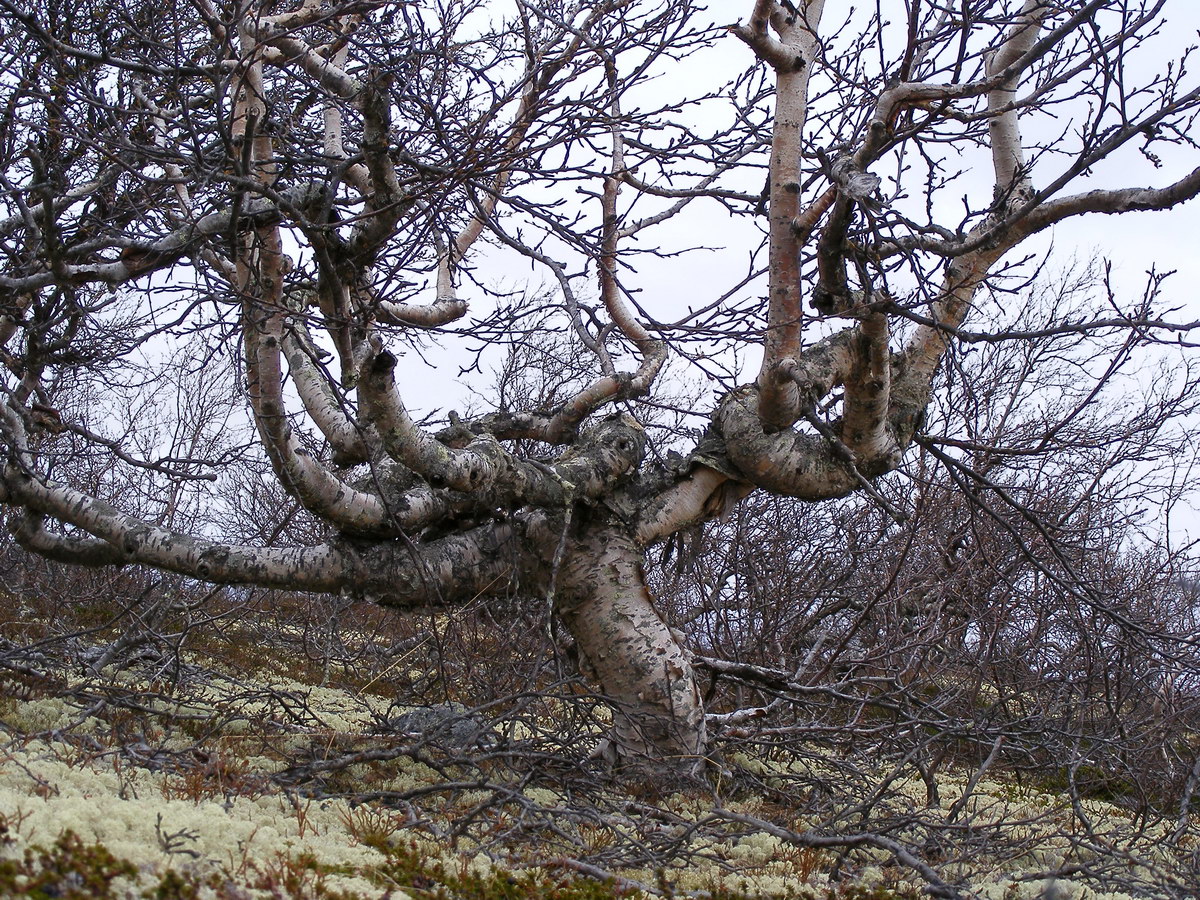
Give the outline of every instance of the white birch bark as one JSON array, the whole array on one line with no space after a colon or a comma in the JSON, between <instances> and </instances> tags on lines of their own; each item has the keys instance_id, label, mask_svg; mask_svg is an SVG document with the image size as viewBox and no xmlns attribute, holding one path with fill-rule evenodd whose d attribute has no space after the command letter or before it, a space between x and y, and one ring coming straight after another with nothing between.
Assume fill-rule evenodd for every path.
<instances>
[{"instance_id":1,"label":"white birch bark","mask_svg":"<svg viewBox=\"0 0 1200 900\"><path fill-rule=\"evenodd\" d=\"M809 100L809 82L818 43L818 32L825 5L824 0L802 0L797 6L766 0L757 2L748 25L737 27L734 32L776 71L776 98L769 169L768 316L762 364L758 377L760 414L771 431L789 427L797 418L800 400L796 384L779 373L779 366L800 353L801 343L802 286L799 261L801 243L793 225L800 215L800 173Z\"/></svg>"},{"instance_id":2,"label":"white birch bark","mask_svg":"<svg viewBox=\"0 0 1200 900\"><path fill-rule=\"evenodd\" d=\"M613 745L619 760L639 766L689 772L701 770L707 742L703 706L689 655L657 611L644 581L640 548L622 529L598 528L571 543L558 574L556 608L578 643L586 663L614 705Z\"/></svg>"},{"instance_id":3,"label":"white birch bark","mask_svg":"<svg viewBox=\"0 0 1200 900\"><path fill-rule=\"evenodd\" d=\"M1029 183L1016 111L1013 106L1021 79L1021 72L1017 71L1004 80L999 87L988 93L988 108L992 116L988 126L998 197L1021 201L1028 200ZM988 77L999 77L1032 49L1038 35L1040 22L1051 10L1046 0L1026 0L1016 24L1000 49L989 57L986 69Z\"/></svg>"}]
</instances>

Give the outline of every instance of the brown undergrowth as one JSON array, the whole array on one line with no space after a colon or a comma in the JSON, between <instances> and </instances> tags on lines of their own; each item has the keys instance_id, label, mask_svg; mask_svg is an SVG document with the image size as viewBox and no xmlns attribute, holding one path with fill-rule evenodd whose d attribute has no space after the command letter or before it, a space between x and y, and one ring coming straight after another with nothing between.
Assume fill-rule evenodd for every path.
<instances>
[{"instance_id":1,"label":"brown undergrowth","mask_svg":"<svg viewBox=\"0 0 1200 900\"><path fill-rule=\"evenodd\" d=\"M859 711L856 729L831 734L814 722L805 729L803 703L717 733L705 777L672 781L611 772L593 755L609 721L607 707L573 673L570 653L547 629L539 603L400 616L373 607L252 593L202 592L156 583L135 602L89 605L7 594L1 603L0 896L150 898L557 898L573 900L620 896L905 900L929 894L1005 900L1046 895L1085 900L1186 896L1198 843L1193 824L1126 803L1110 781L1105 796L1079 794L1077 772L1062 783L971 759L971 740L934 766L896 741L897 718L882 701ZM439 710L434 720L404 717Z\"/></svg>"}]
</instances>

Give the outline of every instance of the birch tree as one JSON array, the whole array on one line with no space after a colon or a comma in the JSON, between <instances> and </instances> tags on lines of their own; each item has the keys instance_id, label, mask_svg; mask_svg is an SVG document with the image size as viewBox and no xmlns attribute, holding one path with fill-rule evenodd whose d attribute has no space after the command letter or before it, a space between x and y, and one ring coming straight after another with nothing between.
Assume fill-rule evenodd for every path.
<instances>
[{"instance_id":1,"label":"birch tree","mask_svg":"<svg viewBox=\"0 0 1200 900\"><path fill-rule=\"evenodd\" d=\"M1172 227L1158 216L1200 194L1193 139L1200 92L1184 52L1154 50L1188 5L1170 0L905 0L865 12L822 0L747 0L731 26L690 0L505 0L168 1L158 4L1 0L4 117L0 125L3 503L13 532L29 551L88 566L148 565L202 581L368 596L396 608L452 603L515 590L548 601L579 645L584 668L613 702L616 755L689 771L705 757L707 723L690 653L657 609L642 568L645 549L729 512L756 490L818 503L863 493L903 517L874 483L900 467L921 430L945 356L964 343L1029 338L971 314L983 292L1018 289L1052 229L1097 214L1143 214L1148 227ZM312 544L239 544L122 496L104 473L134 469L194 493L219 477L231 449L174 441L158 456L139 440L137 416L116 432L104 397L132 396L164 355L192 360L193 374L235 368L255 437L288 501L323 526ZM422 354L452 383L462 364L447 348L534 347L542 328L560 328L576 350L569 372L548 371L553 390L531 404L498 390L491 407L422 420L439 402L403 363ZM1110 315L1055 320L1047 330L1173 338L1182 333L1156 292L1114 302ZM649 438L646 426L670 393L670 360L704 374L711 389L671 448ZM722 252L726 284L697 283L690 262ZM71 476L81 457L112 467L85 483ZM513 295L514 272L545 288Z\"/></svg>"}]
</instances>

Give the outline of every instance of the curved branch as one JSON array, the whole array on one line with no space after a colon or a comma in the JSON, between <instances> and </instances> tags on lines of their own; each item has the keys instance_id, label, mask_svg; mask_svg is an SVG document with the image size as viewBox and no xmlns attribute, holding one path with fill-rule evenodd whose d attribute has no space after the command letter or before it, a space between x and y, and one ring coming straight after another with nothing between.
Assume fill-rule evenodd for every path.
<instances>
[{"instance_id":1,"label":"curved branch","mask_svg":"<svg viewBox=\"0 0 1200 900\"><path fill-rule=\"evenodd\" d=\"M467 600L482 594L504 592L512 579L542 563L535 551L547 543L546 527L537 515L506 523L495 523L417 546L375 541L360 544L346 540L304 548L263 548L228 544L194 537L137 519L104 502L61 484L35 478L9 465L0 478L7 501L23 505L37 515L51 517L83 530L96 540L30 532L32 544L39 552L60 553L73 546L83 551L91 565L143 564L217 584L248 584L299 591L368 595L387 605L408 607Z\"/></svg>"},{"instance_id":2,"label":"curved branch","mask_svg":"<svg viewBox=\"0 0 1200 900\"><path fill-rule=\"evenodd\" d=\"M532 504L548 507L564 507L577 499L598 497L640 462L645 450L644 432L634 420L623 415L610 418L585 434L579 444L550 465L518 459L504 449L492 435L486 433L461 450L449 447L416 425L409 415L394 382L395 356L377 346L364 366L359 388L366 416L375 427L387 452L433 485L484 497L492 504L510 507Z\"/></svg>"},{"instance_id":3,"label":"curved branch","mask_svg":"<svg viewBox=\"0 0 1200 900\"><path fill-rule=\"evenodd\" d=\"M2 476L11 502L19 503L39 514L49 516L76 527L117 549L121 558L113 564L140 563L215 583L242 583L309 591L337 591L350 581L351 571L347 569L346 560L331 546L291 549L258 548L225 544L191 536L139 520L102 501L55 482L35 478L10 466Z\"/></svg>"},{"instance_id":4,"label":"curved branch","mask_svg":"<svg viewBox=\"0 0 1200 900\"><path fill-rule=\"evenodd\" d=\"M27 510L22 514L14 515L9 525L11 533L22 548L56 562L93 567L124 564L129 560L118 546L100 539L86 536L58 534L47 531L44 526L45 516Z\"/></svg>"},{"instance_id":5,"label":"curved branch","mask_svg":"<svg viewBox=\"0 0 1200 900\"><path fill-rule=\"evenodd\" d=\"M285 488L313 513L346 530L363 533L395 534L401 525L378 495L361 491L340 480L301 448L287 420L282 391L281 349L283 342L283 314L277 305L272 308L262 301L247 298L244 333L249 398L256 425L272 465ZM264 259L254 276L263 280L268 297L280 303L280 292L269 286L272 279L265 270L269 264ZM274 243L279 236L259 235Z\"/></svg>"},{"instance_id":6,"label":"curved branch","mask_svg":"<svg viewBox=\"0 0 1200 900\"><path fill-rule=\"evenodd\" d=\"M755 387L749 387L735 391L723 400L714 415L714 424L722 439L730 462L744 480L776 493L811 500L828 499L847 495L859 487L859 483L841 460L836 457L829 442L822 436L788 430L767 432L758 413L759 400Z\"/></svg>"},{"instance_id":7,"label":"curved branch","mask_svg":"<svg viewBox=\"0 0 1200 900\"><path fill-rule=\"evenodd\" d=\"M468 310L467 302L452 296L440 298L429 304L420 304L396 301L378 300L373 305L377 321L383 324L431 329L444 326L463 317Z\"/></svg>"},{"instance_id":8,"label":"curved branch","mask_svg":"<svg viewBox=\"0 0 1200 900\"><path fill-rule=\"evenodd\" d=\"M611 104L614 123L612 130L613 145L610 171L604 180L602 194L602 239L598 265L600 299L613 322L623 335L634 344L642 358L638 371L625 387L631 393L647 392L666 361L667 351L665 343L652 337L621 296L621 289L616 272L619 243L622 235L617 208L617 201L621 184L621 175L625 170L623 142L619 124L621 117L620 106L617 97L615 70L609 66L610 87L613 93ZM582 394L576 401L585 399Z\"/></svg>"},{"instance_id":9,"label":"curved branch","mask_svg":"<svg viewBox=\"0 0 1200 900\"><path fill-rule=\"evenodd\" d=\"M401 217L413 204L399 185L395 165L390 158L391 100L388 90L391 84L391 76L378 70L371 70L370 79L362 91L363 133L361 145L370 179L370 188L365 199L365 207L349 243L349 253L360 267L369 266L384 243L392 236Z\"/></svg>"},{"instance_id":10,"label":"curved branch","mask_svg":"<svg viewBox=\"0 0 1200 900\"><path fill-rule=\"evenodd\" d=\"M315 346L303 321L296 317L289 324L288 330L282 335L282 350L288 363L290 378L309 416L330 444L335 464L346 467L370 459L370 450L362 429L346 413L343 400L335 391L328 378L318 363Z\"/></svg>"},{"instance_id":11,"label":"curved branch","mask_svg":"<svg viewBox=\"0 0 1200 900\"><path fill-rule=\"evenodd\" d=\"M1200 167L1173 183L1161 188L1132 188L1113 190L1096 190L1062 198L1045 204L1035 209L1027 216L1022 229L1031 235L1071 216L1093 213L1114 214L1137 211L1163 211L1200 196Z\"/></svg>"}]
</instances>

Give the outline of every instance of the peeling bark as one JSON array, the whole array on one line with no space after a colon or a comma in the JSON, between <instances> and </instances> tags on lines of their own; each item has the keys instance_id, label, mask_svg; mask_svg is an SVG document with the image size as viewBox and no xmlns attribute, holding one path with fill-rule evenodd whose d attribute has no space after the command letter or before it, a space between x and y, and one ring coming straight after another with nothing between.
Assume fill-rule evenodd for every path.
<instances>
[{"instance_id":1,"label":"peeling bark","mask_svg":"<svg viewBox=\"0 0 1200 900\"><path fill-rule=\"evenodd\" d=\"M702 768L707 736L703 708L690 657L655 608L644 579L641 552L631 537L619 529L599 526L572 541L558 575L557 611L578 643L587 664L614 705L613 745L620 761L672 771L695 772Z\"/></svg>"}]
</instances>

